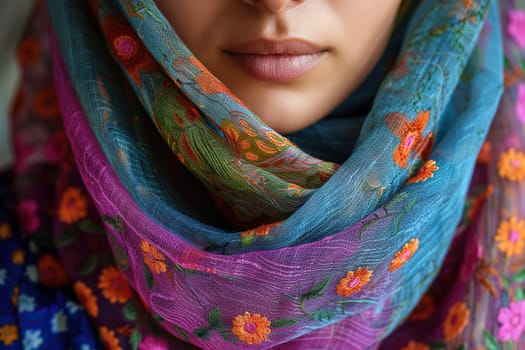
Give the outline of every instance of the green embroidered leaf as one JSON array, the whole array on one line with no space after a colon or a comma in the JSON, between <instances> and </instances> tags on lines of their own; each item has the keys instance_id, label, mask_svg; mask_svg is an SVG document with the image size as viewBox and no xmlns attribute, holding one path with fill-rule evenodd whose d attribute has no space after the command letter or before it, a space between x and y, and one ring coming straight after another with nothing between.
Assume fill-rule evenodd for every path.
<instances>
[{"instance_id":1,"label":"green embroidered leaf","mask_svg":"<svg viewBox=\"0 0 525 350\"><path fill-rule=\"evenodd\" d=\"M105 222L118 232L123 233L125 232L125 226L123 220L118 216L117 216L114 218L111 217L106 215L107 216L103 216L103 221Z\"/></svg>"},{"instance_id":2,"label":"green embroidered leaf","mask_svg":"<svg viewBox=\"0 0 525 350\"><path fill-rule=\"evenodd\" d=\"M434 342L429 344L431 350L447 350L446 344L441 342Z\"/></svg>"},{"instance_id":3,"label":"green embroidered leaf","mask_svg":"<svg viewBox=\"0 0 525 350\"><path fill-rule=\"evenodd\" d=\"M255 241L256 237L255 233L254 233L251 234L246 236L242 236L241 239L241 244L244 248L245 247L250 245Z\"/></svg>"},{"instance_id":4,"label":"green embroidered leaf","mask_svg":"<svg viewBox=\"0 0 525 350\"><path fill-rule=\"evenodd\" d=\"M76 230L67 230L58 235L55 240L57 246L59 247L63 247L68 245L72 243L78 238L79 234L80 233Z\"/></svg>"},{"instance_id":5,"label":"green embroidered leaf","mask_svg":"<svg viewBox=\"0 0 525 350\"><path fill-rule=\"evenodd\" d=\"M194 335L198 337L198 338L205 339L209 337L210 329L206 327L202 327L194 330Z\"/></svg>"},{"instance_id":6,"label":"green embroidered leaf","mask_svg":"<svg viewBox=\"0 0 525 350\"><path fill-rule=\"evenodd\" d=\"M461 344L457 349L458 350L467 350L467 346L465 344Z\"/></svg>"},{"instance_id":7,"label":"green embroidered leaf","mask_svg":"<svg viewBox=\"0 0 525 350\"><path fill-rule=\"evenodd\" d=\"M314 320L321 321L332 320L334 316L334 312L333 311L325 310L315 310L317 311L313 311L310 315L311 319Z\"/></svg>"},{"instance_id":8,"label":"green embroidered leaf","mask_svg":"<svg viewBox=\"0 0 525 350\"><path fill-rule=\"evenodd\" d=\"M86 263L81 267L80 272L81 276L86 276L92 273L96 268L98 264L98 257L97 255L94 255L90 256Z\"/></svg>"},{"instance_id":9,"label":"green embroidered leaf","mask_svg":"<svg viewBox=\"0 0 525 350\"><path fill-rule=\"evenodd\" d=\"M332 276L330 274L325 280L320 283L316 285L307 292L305 294L301 295L301 300L306 300L318 298L322 297L325 290Z\"/></svg>"},{"instance_id":10,"label":"green embroidered leaf","mask_svg":"<svg viewBox=\"0 0 525 350\"><path fill-rule=\"evenodd\" d=\"M515 298L518 300L525 300L525 289L523 288L519 288L521 289L517 289L515 294Z\"/></svg>"},{"instance_id":11,"label":"green embroidered leaf","mask_svg":"<svg viewBox=\"0 0 525 350\"><path fill-rule=\"evenodd\" d=\"M87 233L98 234L105 234L105 232L104 228L99 225L91 220L86 219L81 221L78 224L78 228L82 231Z\"/></svg>"},{"instance_id":12,"label":"green embroidered leaf","mask_svg":"<svg viewBox=\"0 0 525 350\"><path fill-rule=\"evenodd\" d=\"M136 303L134 301L130 301L124 305L123 310L124 317L128 320L129 320L133 321L137 319L137 316L138 312Z\"/></svg>"},{"instance_id":13,"label":"green embroidered leaf","mask_svg":"<svg viewBox=\"0 0 525 350\"><path fill-rule=\"evenodd\" d=\"M189 336L187 332L181 327L177 325L174 325L175 328L184 339L187 342L189 342Z\"/></svg>"},{"instance_id":14,"label":"green embroidered leaf","mask_svg":"<svg viewBox=\"0 0 525 350\"><path fill-rule=\"evenodd\" d=\"M511 285L511 282L509 278L505 276L503 278L503 285L505 289L509 289Z\"/></svg>"},{"instance_id":15,"label":"green embroidered leaf","mask_svg":"<svg viewBox=\"0 0 525 350\"><path fill-rule=\"evenodd\" d=\"M217 307L208 313L208 318L209 328L215 328L221 324L221 316L220 309Z\"/></svg>"},{"instance_id":16,"label":"green embroidered leaf","mask_svg":"<svg viewBox=\"0 0 525 350\"><path fill-rule=\"evenodd\" d=\"M138 350L138 347L141 340L141 336L138 330L136 329L131 335L129 339L129 342L133 350Z\"/></svg>"},{"instance_id":17,"label":"green embroidered leaf","mask_svg":"<svg viewBox=\"0 0 525 350\"><path fill-rule=\"evenodd\" d=\"M513 276L513 281L517 283L523 283L521 282L525 281L525 269L523 269L521 270Z\"/></svg>"},{"instance_id":18,"label":"green embroidered leaf","mask_svg":"<svg viewBox=\"0 0 525 350\"><path fill-rule=\"evenodd\" d=\"M498 343L496 339L486 330L484 332L484 336L485 344L487 348L487 350L500 350L499 344Z\"/></svg>"},{"instance_id":19,"label":"green embroidered leaf","mask_svg":"<svg viewBox=\"0 0 525 350\"><path fill-rule=\"evenodd\" d=\"M153 277L150 270L149 269L146 265L143 265L143 269L144 275L145 280L148 287L150 290L153 286L153 281L154 283Z\"/></svg>"},{"instance_id":20,"label":"green embroidered leaf","mask_svg":"<svg viewBox=\"0 0 525 350\"><path fill-rule=\"evenodd\" d=\"M284 318L275 321L271 323L271 327L276 328L288 327L293 325L297 323L299 321L297 320L296 320L288 318Z\"/></svg>"}]
</instances>

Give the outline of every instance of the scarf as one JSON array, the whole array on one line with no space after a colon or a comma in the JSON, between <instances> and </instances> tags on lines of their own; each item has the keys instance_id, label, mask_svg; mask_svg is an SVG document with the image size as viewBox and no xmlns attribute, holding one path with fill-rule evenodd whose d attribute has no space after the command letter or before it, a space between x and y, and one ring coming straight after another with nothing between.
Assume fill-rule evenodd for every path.
<instances>
[{"instance_id":1,"label":"scarf","mask_svg":"<svg viewBox=\"0 0 525 350\"><path fill-rule=\"evenodd\" d=\"M63 278L53 284L40 268L40 279L57 288L72 282L74 292L107 348L180 348L186 342L205 349L320 349L404 348L409 349L456 348L484 345L491 349L523 346L522 334L525 330L522 260L525 224L520 215L519 187L525 176L520 118L523 114L522 83L523 9L512 1L421 1L411 15L398 59L380 85L353 147L340 165L316 158L267 126L203 66L184 45L151 0L98 0L85 4L79 1L47 0L52 25L51 48L54 82L71 154L52 154L49 139L62 146L66 140L55 119L29 125L24 117L36 113L35 107L25 107L23 93L15 107L15 131L42 125L54 131L44 137L46 147L27 149L35 140L16 138L18 156L17 174L29 174L18 187L18 216L24 216L22 231L34 244L32 264L54 265ZM52 86L32 99L42 102L37 114L55 117ZM47 212L29 198L47 193L52 209ZM28 341L37 337L29 322L21 332ZM504 51L507 91L501 102ZM51 172L40 164L43 158L56 164ZM360 119L348 115L340 123L361 123ZM494 127L484 144L494 115ZM53 244L40 239L42 235L50 237ZM502 27L510 39L502 40ZM82 345L95 346L95 339Z\"/></svg>"}]
</instances>

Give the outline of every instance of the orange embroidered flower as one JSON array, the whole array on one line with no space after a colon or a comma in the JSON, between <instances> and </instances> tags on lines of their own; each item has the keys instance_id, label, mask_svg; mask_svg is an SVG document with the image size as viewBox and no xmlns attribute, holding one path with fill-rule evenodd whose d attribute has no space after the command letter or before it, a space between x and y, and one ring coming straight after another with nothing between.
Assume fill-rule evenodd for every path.
<instances>
[{"instance_id":1,"label":"orange embroidered flower","mask_svg":"<svg viewBox=\"0 0 525 350\"><path fill-rule=\"evenodd\" d=\"M93 317L98 317L98 308L96 296L94 295L92 291L87 285L80 281L77 281L74 285L74 290L80 302L85 308L87 313Z\"/></svg>"},{"instance_id":2,"label":"orange embroidered flower","mask_svg":"<svg viewBox=\"0 0 525 350\"><path fill-rule=\"evenodd\" d=\"M115 332L111 330L106 327L100 327L99 329L99 333L102 341L105 347L105 349L110 350L122 350L122 348L120 347L118 338L115 336Z\"/></svg>"},{"instance_id":3,"label":"orange embroidered flower","mask_svg":"<svg viewBox=\"0 0 525 350\"><path fill-rule=\"evenodd\" d=\"M469 322L470 312L467 308L465 302L457 302L451 307L449 311L446 319L443 325L443 331L446 341L449 341L453 339L462 332Z\"/></svg>"},{"instance_id":4,"label":"orange embroidered flower","mask_svg":"<svg viewBox=\"0 0 525 350\"><path fill-rule=\"evenodd\" d=\"M425 294L421 299L416 307L410 316L410 319L416 321L423 321L429 318L434 312L435 308L435 304L433 298L429 295Z\"/></svg>"},{"instance_id":5,"label":"orange embroidered flower","mask_svg":"<svg viewBox=\"0 0 525 350\"><path fill-rule=\"evenodd\" d=\"M36 63L41 55L43 50L40 42L37 38L33 37L25 37L19 44L16 50L17 59L21 64L26 65L31 65Z\"/></svg>"},{"instance_id":6,"label":"orange embroidered flower","mask_svg":"<svg viewBox=\"0 0 525 350\"><path fill-rule=\"evenodd\" d=\"M12 263L15 264L20 265L24 263L25 259L25 253L22 249L18 249L12 253Z\"/></svg>"},{"instance_id":7,"label":"orange embroidered flower","mask_svg":"<svg viewBox=\"0 0 525 350\"><path fill-rule=\"evenodd\" d=\"M4 223L0 224L0 239L4 240L12 237L12 233L11 226L7 223Z\"/></svg>"},{"instance_id":8,"label":"orange embroidered flower","mask_svg":"<svg viewBox=\"0 0 525 350\"><path fill-rule=\"evenodd\" d=\"M389 271L391 272L397 270L403 266L407 261L411 259L411 258L419 248L419 239L414 238L404 245L400 251L396 252L394 259L390 262Z\"/></svg>"},{"instance_id":9,"label":"orange embroidered flower","mask_svg":"<svg viewBox=\"0 0 525 350\"><path fill-rule=\"evenodd\" d=\"M40 282L45 286L51 288L57 288L66 285L68 282L68 275L63 265L60 261L50 254L46 254L38 259L37 267L39 274Z\"/></svg>"},{"instance_id":10,"label":"orange embroidered flower","mask_svg":"<svg viewBox=\"0 0 525 350\"><path fill-rule=\"evenodd\" d=\"M386 120L387 125L393 134L400 139L400 143L393 153L394 163L398 165L400 168L404 168L408 165L408 160L412 152L415 151L416 156L424 153L427 146L428 141L423 142L422 135L428 123L430 116L430 111L419 112L414 121L411 122L406 115L395 112L387 115Z\"/></svg>"},{"instance_id":11,"label":"orange embroidered flower","mask_svg":"<svg viewBox=\"0 0 525 350\"><path fill-rule=\"evenodd\" d=\"M252 229L241 232L240 236L242 237L246 237L251 235L254 234L257 236L267 236L269 233L270 229L277 226L281 224L281 221L274 223L260 226L254 229Z\"/></svg>"},{"instance_id":12,"label":"orange embroidered flower","mask_svg":"<svg viewBox=\"0 0 525 350\"><path fill-rule=\"evenodd\" d=\"M104 268L99 278L99 282L98 287L102 290L102 294L112 303L126 303L130 299L132 295L132 291L130 287L125 279L117 268L113 266L108 267Z\"/></svg>"},{"instance_id":13,"label":"orange embroidered flower","mask_svg":"<svg viewBox=\"0 0 525 350\"><path fill-rule=\"evenodd\" d=\"M13 343L19 338L17 326L13 325L5 325L1 327L0 328L0 341L2 341L3 342L5 346L9 346Z\"/></svg>"},{"instance_id":14,"label":"orange embroidered flower","mask_svg":"<svg viewBox=\"0 0 525 350\"><path fill-rule=\"evenodd\" d=\"M258 314L250 314L249 312L245 312L244 315L238 315L233 319L232 324L233 324L232 331L240 340L250 345L257 344L261 343L262 341L267 340L269 335L271 332L270 325L270 321L265 317Z\"/></svg>"},{"instance_id":15,"label":"orange embroidered flower","mask_svg":"<svg viewBox=\"0 0 525 350\"><path fill-rule=\"evenodd\" d=\"M519 255L523 252L525 237L525 221L517 218L512 215L509 220L503 221L499 224L495 238L495 241L498 242L498 246L499 250L509 257Z\"/></svg>"},{"instance_id":16,"label":"orange embroidered flower","mask_svg":"<svg viewBox=\"0 0 525 350\"><path fill-rule=\"evenodd\" d=\"M74 223L81 219L85 218L87 215L87 201L86 197L79 188L75 187L69 187L64 193L63 192L58 211L59 220L65 223L70 224Z\"/></svg>"},{"instance_id":17,"label":"orange embroidered flower","mask_svg":"<svg viewBox=\"0 0 525 350\"><path fill-rule=\"evenodd\" d=\"M428 179L433 177L435 171L439 170L439 168L434 160L428 160L418 172L414 176L407 180L407 184L411 184L428 180Z\"/></svg>"},{"instance_id":18,"label":"orange embroidered flower","mask_svg":"<svg viewBox=\"0 0 525 350\"><path fill-rule=\"evenodd\" d=\"M368 270L368 268L364 268L359 267L356 271L348 271L345 277L341 279L336 287L336 293L344 297L349 297L350 295L360 291L365 285L369 283L370 279L373 272Z\"/></svg>"},{"instance_id":19,"label":"orange embroidered flower","mask_svg":"<svg viewBox=\"0 0 525 350\"><path fill-rule=\"evenodd\" d=\"M34 97L32 105L33 110L37 116L45 118L52 118L60 116L60 108L55 88L53 86L49 86L41 89L37 91Z\"/></svg>"},{"instance_id":20,"label":"orange embroidered flower","mask_svg":"<svg viewBox=\"0 0 525 350\"><path fill-rule=\"evenodd\" d=\"M151 245L146 241L142 239L140 246L143 252L143 256L145 264L154 272L158 274L161 272L166 272L166 265L164 261L165 259L164 255L159 252L155 247Z\"/></svg>"},{"instance_id":21,"label":"orange embroidered flower","mask_svg":"<svg viewBox=\"0 0 525 350\"><path fill-rule=\"evenodd\" d=\"M401 349L402 350L430 350L430 347L427 345L423 343L414 341L410 341L406 346Z\"/></svg>"},{"instance_id":22,"label":"orange embroidered flower","mask_svg":"<svg viewBox=\"0 0 525 350\"><path fill-rule=\"evenodd\" d=\"M513 148L510 148L507 152L503 152L500 156L497 164L499 176L507 179L511 181L520 181L525 179L525 155L522 151L517 151Z\"/></svg>"}]
</instances>

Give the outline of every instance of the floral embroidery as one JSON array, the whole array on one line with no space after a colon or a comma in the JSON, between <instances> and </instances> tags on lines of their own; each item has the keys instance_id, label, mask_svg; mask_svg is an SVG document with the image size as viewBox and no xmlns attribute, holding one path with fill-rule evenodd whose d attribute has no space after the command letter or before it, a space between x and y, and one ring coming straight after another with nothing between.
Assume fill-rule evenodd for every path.
<instances>
[{"instance_id":1,"label":"floral embroidery","mask_svg":"<svg viewBox=\"0 0 525 350\"><path fill-rule=\"evenodd\" d=\"M254 344L258 344L265 340L267 340L269 335L271 332L270 325L270 321L265 317L258 314L250 314L249 312L245 312L244 315L238 315L233 319L232 324L233 324L232 331L240 340L250 345Z\"/></svg>"},{"instance_id":2,"label":"floral embroidery","mask_svg":"<svg viewBox=\"0 0 525 350\"><path fill-rule=\"evenodd\" d=\"M525 179L525 155L522 151L517 151L513 148L510 148L508 151L501 154L497 165L498 169L499 176L507 179L513 181L520 181Z\"/></svg>"},{"instance_id":3,"label":"floral embroidery","mask_svg":"<svg viewBox=\"0 0 525 350\"><path fill-rule=\"evenodd\" d=\"M0 340L5 344L3 345L9 346L13 343L19 338L18 334L18 330L17 326L13 325L5 325L1 327L0 328Z\"/></svg>"},{"instance_id":4,"label":"floral embroidery","mask_svg":"<svg viewBox=\"0 0 525 350\"><path fill-rule=\"evenodd\" d=\"M4 223L0 224L0 239L5 240L11 238L12 236L11 226L7 223Z\"/></svg>"},{"instance_id":5,"label":"floral embroidery","mask_svg":"<svg viewBox=\"0 0 525 350\"><path fill-rule=\"evenodd\" d=\"M498 340L503 341L507 341L511 340L518 341L525 330L525 301L520 301L518 302L514 302L509 305L509 307L500 309L497 318L501 325L498 331Z\"/></svg>"},{"instance_id":6,"label":"floral embroidery","mask_svg":"<svg viewBox=\"0 0 525 350\"><path fill-rule=\"evenodd\" d=\"M450 341L460 334L468 324L470 315L470 312L467 308L465 302L457 302L450 308L446 319L443 325L443 331L446 341Z\"/></svg>"},{"instance_id":7,"label":"floral embroidery","mask_svg":"<svg viewBox=\"0 0 525 350\"><path fill-rule=\"evenodd\" d=\"M510 10L508 14L509 14L509 22L507 28L508 33L513 39L521 48L525 48L525 11L519 10Z\"/></svg>"},{"instance_id":8,"label":"floral embroidery","mask_svg":"<svg viewBox=\"0 0 525 350\"><path fill-rule=\"evenodd\" d=\"M51 320L52 332L57 333L63 333L68 331L68 320L66 315L65 315L63 310L59 310L53 317Z\"/></svg>"},{"instance_id":9,"label":"floral embroidery","mask_svg":"<svg viewBox=\"0 0 525 350\"><path fill-rule=\"evenodd\" d=\"M39 274L40 280L43 285L50 288L57 288L66 285L68 282L68 275L62 263L52 255L48 254L39 258L37 263L37 267Z\"/></svg>"},{"instance_id":10,"label":"floral embroidery","mask_svg":"<svg viewBox=\"0 0 525 350\"><path fill-rule=\"evenodd\" d=\"M33 100L32 108L36 115L43 118L54 118L60 116L60 108L55 88L52 86L48 86L37 91Z\"/></svg>"},{"instance_id":11,"label":"floral embroidery","mask_svg":"<svg viewBox=\"0 0 525 350\"><path fill-rule=\"evenodd\" d=\"M30 296L25 294L20 294L18 300L18 308L20 313L25 312L32 312L36 309L35 297Z\"/></svg>"},{"instance_id":12,"label":"floral embroidery","mask_svg":"<svg viewBox=\"0 0 525 350\"><path fill-rule=\"evenodd\" d=\"M118 269L113 266L109 266L111 267L104 268L100 276L98 286L102 290L102 294L112 303L125 303L130 299L132 295L132 291L130 287Z\"/></svg>"},{"instance_id":13,"label":"floral embroidery","mask_svg":"<svg viewBox=\"0 0 525 350\"><path fill-rule=\"evenodd\" d=\"M163 254L162 254L152 245L150 245L147 241L141 240L140 246L143 252L144 263L154 272L158 274L161 272L166 272L166 263L164 262L165 258Z\"/></svg>"},{"instance_id":14,"label":"floral embroidery","mask_svg":"<svg viewBox=\"0 0 525 350\"><path fill-rule=\"evenodd\" d=\"M84 307L89 315L93 317L98 317L98 309L97 300L91 289L84 283L80 281L77 281L74 286L74 290L80 302Z\"/></svg>"},{"instance_id":15,"label":"floral embroidery","mask_svg":"<svg viewBox=\"0 0 525 350\"><path fill-rule=\"evenodd\" d=\"M12 263L15 264L20 265L24 263L25 259L25 252L21 249L17 249L19 250L14 251L12 255Z\"/></svg>"},{"instance_id":16,"label":"floral embroidery","mask_svg":"<svg viewBox=\"0 0 525 350\"><path fill-rule=\"evenodd\" d=\"M254 234L257 236L267 236L269 233L271 228L275 227L281 224L281 222L278 222L274 223L260 226L254 229L252 229L241 232L240 236L243 237L249 236Z\"/></svg>"},{"instance_id":17,"label":"floral embroidery","mask_svg":"<svg viewBox=\"0 0 525 350\"><path fill-rule=\"evenodd\" d=\"M406 346L401 349L402 350L430 350L430 347L427 345L423 343L414 341L410 341Z\"/></svg>"},{"instance_id":18,"label":"floral embroidery","mask_svg":"<svg viewBox=\"0 0 525 350\"><path fill-rule=\"evenodd\" d=\"M438 170L439 170L439 168L434 160L428 160L418 172L414 176L407 180L407 184L411 184L421 182L423 182L434 176L434 172Z\"/></svg>"},{"instance_id":19,"label":"floral embroidery","mask_svg":"<svg viewBox=\"0 0 525 350\"><path fill-rule=\"evenodd\" d=\"M427 142L423 142L422 135L428 123L430 116L430 111L419 112L413 122L410 122L406 115L399 113L391 113L387 116L386 121L387 125L393 134L400 139L400 143L393 153L394 163L398 165L401 169L407 166L409 158L412 152L416 149L416 156L424 152Z\"/></svg>"},{"instance_id":20,"label":"floral embroidery","mask_svg":"<svg viewBox=\"0 0 525 350\"><path fill-rule=\"evenodd\" d=\"M509 220L501 222L498 228L497 233L495 237L495 241L498 242L498 246L499 250L509 257L518 255L522 253L524 247L525 233L525 221L512 216Z\"/></svg>"},{"instance_id":21,"label":"floral embroidery","mask_svg":"<svg viewBox=\"0 0 525 350\"><path fill-rule=\"evenodd\" d=\"M394 258L391 262L389 267L389 271L392 272L400 268L415 254L419 247L419 239L414 238L404 245L402 249L396 253Z\"/></svg>"},{"instance_id":22,"label":"floral embroidery","mask_svg":"<svg viewBox=\"0 0 525 350\"><path fill-rule=\"evenodd\" d=\"M34 350L39 348L43 343L42 332L39 328L38 330L28 330L24 333L23 346L25 350Z\"/></svg>"},{"instance_id":23,"label":"floral embroidery","mask_svg":"<svg viewBox=\"0 0 525 350\"><path fill-rule=\"evenodd\" d=\"M410 319L416 321L422 321L426 320L434 313L435 309L435 304L433 298L429 295L425 294L421 299L416 307L410 316Z\"/></svg>"},{"instance_id":24,"label":"floral embroidery","mask_svg":"<svg viewBox=\"0 0 525 350\"><path fill-rule=\"evenodd\" d=\"M85 218L87 215L87 201L86 197L79 188L71 187L66 190L63 194L60 203L58 211L58 215L60 220L65 223L70 224L74 223L81 219Z\"/></svg>"},{"instance_id":25,"label":"floral embroidery","mask_svg":"<svg viewBox=\"0 0 525 350\"><path fill-rule=\"evenodd\" d=\"M137 349L142 350L168 350L168 344L166 340L161 338L157 338L152 336L146 336L142 341Z\"/></svg>"},{"instance_id":26,"label":"floral embroidery","mask_svg":"<svg viewBox=\"0 0 525 350\"><path fill-rule=\"evenodd\" d=\"M17 215L20 222L22 226L22 230L27 233L33 233L39 229L41 223L39 218L37 214L38 208L37 203L32 200L24 200L19 203L16 210Z\"/></svg>"},{"instance_id":27,"label":"floral embroidery","mask_svg":"<svg viewBox=\"0 0 525 350\"><path fill-rule=\"evenodd\" d=\"M40 57L43 51L39 39L34 37L28 36L23 39L18 45L16 51L16 55L18 63L19 61L23 65L32 65L36 63Z\"/></svg>"},{"instance_id":28,"label":"floral embroidery","mask_svg":"<svg viewBox=\"0 0 525 350\"><path fill-rule=\"evenodd\" d=\"M348 271L347 275L339 281L339 283L336 287L336 292L337 294L345 297L349 297L350 295L360 291L365 285L369 283L371 276L373 272L368 270L368 268L364 269L360 267L355 271Z\"/></svg>"},{"instance_id":29,"label":"floral embroidery","mask_svg":"<svg viewBox=\"0 0 525 350\"><path fill-rule=\"evenodd\" d=\"M518 118L522 124L525 124L525 83L519 83L517 87L517 100L515 110L516 114Z\"/></svg>"},{"instance_id":30,"label":"floral embroidery","mask_svg":"<svg viewBox=\"0 0 525 350\"><path fill-rule=\"evenodd\" d=\"M99 333L102 341L104 345L107 350L122 350L119 344L119 340L118 339L115 335L114 331L110 330L106 327L100 327L99 329Z\"/></svg>"}]
</instances>

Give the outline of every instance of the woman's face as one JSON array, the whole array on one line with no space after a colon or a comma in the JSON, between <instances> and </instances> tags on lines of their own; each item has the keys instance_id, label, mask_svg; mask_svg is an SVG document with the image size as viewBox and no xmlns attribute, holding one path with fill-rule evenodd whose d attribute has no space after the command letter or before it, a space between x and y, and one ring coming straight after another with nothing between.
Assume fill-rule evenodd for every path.
<instances>
[{"instance_id":1,"label":"woman's face","mask_svg":"<svg viewBox=\"0 0 525 350\"><path fill-rule=\"evenodd\" d=\"M319 120L345 99L369 73L381 55L387 43L401 0L163 0L157 0L157 4L183 41L201 62L239 97L269 126L282 133L297 131Z\"/></svg>"}]
</instances>

